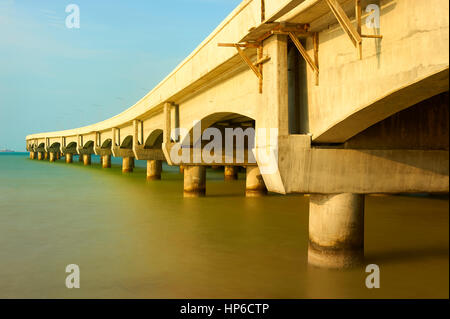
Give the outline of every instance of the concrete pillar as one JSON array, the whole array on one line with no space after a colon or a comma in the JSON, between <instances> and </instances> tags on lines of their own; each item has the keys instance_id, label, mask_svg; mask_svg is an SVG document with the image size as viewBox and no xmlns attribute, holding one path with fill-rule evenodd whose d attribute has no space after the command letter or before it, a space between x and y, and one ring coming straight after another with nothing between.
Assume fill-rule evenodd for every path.
<instances>
[{"instance_id":1,"label":"concrete pillar","mask_svg":"<svg viewBox=\"0 0 450 319\"><path fill-rule=\"evenodd\" d=\"M91 154L83 154L83 162L85 166L91 165Z\"/></svg>"},{"instance_id":2,"label":"concrete pillar","mask_svg":"<svg viewBox=\"0 0 450 319\"><path fill-rule=\"evenodd\" d=\"M179 167L179 171L182 175L184 173L185 167L182 165L180 165Z\"/></svg>"},{"instance_id":3,"label":"concrete pillar","mask_svg":"<svg viewBox=\"0 0 450 319\"><path fill-rule=\"evenodd\" d=\"M60 152L56 152L56 158L58 161L61 157L61 153Z\"/></svg>"},{"instance_id":4,"label":"concrete pillar","mask_svg":"<svg viewBox=\"0 0 450 319\"><path fill-rule=\"evenodd\" d=\"M44 160L48 160L49 156L49 152L44 152Z\"/></svg>"},{"instance_id":5,"label":"concrete pillar","mask_svg":"<svg viewBox=\"0 0 450 319\"><path fill-rule=\"evenodd\" d=\"M44 155L43 152L38 152L38 160L43 160L44 159Z\"/></svg>"},{"instance_id":6,"label":"concrete pillar","mask_svg":"<svg viewBox=\"0 0 450 319\"><path fill-rule=\"evenodd\" d=\"M133 172L132 159L134 158L130 157L123 157L122 166L122 172L125 173Z\"/></svg>"},{"instance_id":7,"label":"concrete pillar","mask_svg":"<svg viewBox=\"0 0 450 319\"><path fill-rule=\"evenodd\" d=\"M135 158L133 157L130 158L131 167L134 168L135 168Z\"/></svg>"},{"instance_id":8,"label":"concrete pillar","mask_svg":"<svg viewBox=\"0 0 450 319\"><path fill-rule=\"evenodd\" d=\"M73 154L71 153L67 153L66 156L66 163L72 163L73 161Z\"/></svg>"},{"instance_id":9,"label":"concrete pillar","mask_svg":"<svg viewBox=\"0 0 450 319\"><path fill-rule=\"evenodd\" d=\"M334 194L330 195L314 194L310 195L309 232L308 263L313 265L326 268L348 268L360 264L364 256L364 195L345 193L347 194Z\"/></svg>"},{"instance_id":10,"label":"concrete pillar","mask_svg":"<svg viewBox=\"0 0 450 319\"><path fill-rule=\"evenodd\" d=\"M49 155L49 161L51 162L55 162L56 160L56 153L54 152L50 152Z\"/></svg>"},{"instance_id":11,"label":"concrete pillar","mask_svg":"<svg viewBox=\"0 0 450 319\"><path fill-rule=\"evenodd\" d=\"M147 160L147 180L159 180L161 179L162 165L162 161L160 160Z\"/></svg>"},{"instance_id":12,"label":"concrete pillar","mask_svg":"<svg viewBox=\"0 0 450 319\"><path fill-rule=\"evenodd\" d=\"M105 155L101 156L102 169L103 168L111 168L111 155Z\"/></svg>"},{"instance_id":13,"label":"concrete pillar","mask_svg":"<svg viewBox=\"0 0 450 319\"><path fill-rule=\"evenodd\" d=\"M249 197L254 197L263 196L267 193L267 189L264 182L263 178L258 167L256 166L247 166L246 169L246 196Z\"/></svg>"},{"instance_id":14,"label":"concrete pillar","mask_svg":"<svg viewBox=\"0 0 450 319\"><path fill-rule=\"evenodd\" d=\"M79 162L83 162L83 154L79 154Z\"/></svg>"},{"instance_id":15,"label":"concrete pillar","mask_svg":"<svg viewBox=\"0 0 450 319\"><path fill-rule=\"evenodd\" d=\"M185 166L184 169L184 197L200 197L205 195L206 191L206 166Z\"/></svg>"},{"instance_id":16,"label":"concrete pillar","mask_svg":"<svg viewBox=\"0 0 450 319\"><path fill-rule=\"evenodd\" d=\"M224 169L224 178L226 181L229 180L237 180L238 178L238 167L236 166L225 166Z\"/></svg>"},{"instance_id":17,"label":"concrete pillar","mask_svg":"<svg viewBox=\"0 0 450 319\"><path fill-rule=\"evenodd\" d=\"M29 156L30 159L34 159L34 152L32 151L30 151Z\"/></svg>"}]
</instances>

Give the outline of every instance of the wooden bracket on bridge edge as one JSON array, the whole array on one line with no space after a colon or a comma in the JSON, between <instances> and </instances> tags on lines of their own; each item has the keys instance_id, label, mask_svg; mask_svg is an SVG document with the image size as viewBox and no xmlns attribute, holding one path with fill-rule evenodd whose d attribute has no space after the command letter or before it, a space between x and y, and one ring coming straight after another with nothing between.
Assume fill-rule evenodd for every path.
<instances>
[{"instance_id":1,"label":"wooden bracket on bridge edge","mask_svg":"<svg viewBox=\"0 0 450 319\"><path fill-rule=\"evenodd\" d=\"M358 51L359 59L362 59L362 38L375 38L382 39L382 35L361 35L361 26L362 25L361 18L362 15L361 10L361 0L355 0L355 14L357 25L356 30L348 17L345 12L336 0L326 0L327 3L331 11L334 15L342 28L347 34L355 47L356 47Z\"/></svg>"},{"instance_id":2,"label":"wooden bracket on bridge edge","mask_svg":"<svg viewBox=\"0 0 450 319\"><path fill-rule=\"evenodd\" d=\"M318 56L319 48L318 33L316 32L313 33L309 32L310 24L281 24L272 30L271 29L271 34L280 34L289 36L289 37L311 69L312 69L315 75L315 86L319 85L319 67ZM313 40L314 60L309 56L306 50L299 40L299 37L308 37L312 36Z\"/></svg>"},{"instance_id":3,"label":"wooden bracket on bridge edge","mask_svg":"<svg viewBox=\"0 0 450 319\"><path fill-rule=\"evenodd\" d=\"M269 61L271 57L263 57L263 49L262 44L246 43L219 43L218 46L221 47L235 47L238 53L241 58L249 67L255 74L258 78L259 82L259 93L262 93L263 77L263 64ZM242 48L257 48L257 55L258 57L254 64L246 54Z\"/></svg>"},{"instance_id":4,"label":"wooden bracket on bridge edge","mask_svg":"<svg viewBox=\"0 0 450 319\"><path fill-rule=\"evenodd\" d=\"M293 32L272 31L276 34L283 34L288 36L294 44L302 56L314 73L315 77L315 86L319 85L319 64L318 55L319 49L318 32L312 33L313 40L314 59L310 57L306 50L299 40L298 35Z\"/></svg>"},{"instance_id":5,"label":"wooden bracket on bridge edge","mask_svg":"<svg viewBox=\"0 0 450 319\"><path fill-rule=\"evenodd\" d=\"M309 24L298 24L276 23L271 23L273 24L260 26L259 29L252 28L250 31L250 35L246 37L249 41L242 43L219 43L218 47L235 47L243 60L252 70L259 79L259 92L262 93L263 67L264 63L270 60L270 57L263 57L263 41L275 34L280 34L289 36L307 63L312 69L315 75L315 85L319 85L319 76L318 53L319 49L318 40L318 33L309 33ZM307 37L309 36L313 36L314 58L310 57L301 43L298 38L301 37ZM252 63L251 61L242 49L243 48L258 48L258 57L256 62Z\"/></svg>"}]
</instances>

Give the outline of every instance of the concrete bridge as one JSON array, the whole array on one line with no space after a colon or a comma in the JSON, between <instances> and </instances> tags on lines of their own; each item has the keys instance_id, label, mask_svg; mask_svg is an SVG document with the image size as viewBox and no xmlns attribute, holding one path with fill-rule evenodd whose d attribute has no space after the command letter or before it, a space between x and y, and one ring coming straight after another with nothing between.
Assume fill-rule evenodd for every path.
<instances>
[{"instance_id":1,"label":"concrete bridge","mask_svg":"<svg viewBox=\"0 0 450 319\"><path fill-rule=\"evenodd\" d=\"M175 70L138 102L117 116L89 126L62 131L29 135L25 138L31 158L56 160L62 154L70 164L76 154L89 166L91 154L101 155L103 168L111 167L111 156L123 157L123 171L132 171L134 159L148 160L147 175L149 179L160 179L162 162L183 166L185 196L200 196L205 194L206 166L213 165L225 166L225 178L235 178L237 166L247 167L247 196L261 195L268 191L281 194L296 193L310 194L310 241L308 257L311 264L328 267L346 267L362 261L364 249L364 195L374 193L449 192L449 115L448 111L449 69L449 8L446 0L244 0ZM201 150L206 147L194 134L195 126L201 126L201 132L212 127L223 133L228 128L256 128L256 138L244 141L245 157L239 160L236 155L223 152L219 160L213 163L191 157L180 163L173 160L173 149L180 146ZM277 136L257 135L260 128L276 128ZM179 137L170 133L180 127L187 131ZM268 165L276 169L263 170ZM252 154L257 162L249 161Z\"/></svg>"}]
</instances>

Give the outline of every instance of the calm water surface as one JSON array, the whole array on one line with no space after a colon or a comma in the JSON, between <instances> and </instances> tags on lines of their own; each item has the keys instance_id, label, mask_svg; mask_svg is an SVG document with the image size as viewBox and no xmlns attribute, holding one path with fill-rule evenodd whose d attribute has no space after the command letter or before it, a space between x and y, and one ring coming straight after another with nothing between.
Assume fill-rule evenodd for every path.
<instances>
[{"instance_id":1,"label":"calm water surface","mask_svg":"<svg viewBox=\"0 0 450 319\"><path fill-rule=\"evenodd\" d=\"M368 196L366 201L365 252L367 263L378 263L381 273L381 289L365 289L365 274L363 267L346 272L318 269L307 265L308 215L308 196L269 196L257 199L244 198L245 180L243 174L238 181L224 182L221 171L208 171L207 198L183 199L182 177L177 168L164 166L163 181L146 182L144 162L138 162L134 173L125 175L120 172L120 162L113 162L113 169L101 169L98 158L93 158L93 167L83 167L81 163L65 164L62 159L56 163L29 160L27 154L2 154L0 158L0 298L449 298L449 219L448 198L392 196ZM82 288L69 290L65 286L65 266L72 263L80 265Z\"/></svg>"}]
</instances>

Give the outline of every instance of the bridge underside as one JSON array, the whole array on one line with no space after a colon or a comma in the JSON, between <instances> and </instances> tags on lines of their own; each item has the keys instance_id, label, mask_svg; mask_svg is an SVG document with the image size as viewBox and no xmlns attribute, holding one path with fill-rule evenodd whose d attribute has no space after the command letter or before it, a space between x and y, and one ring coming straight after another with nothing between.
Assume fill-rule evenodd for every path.
<instances>
[{"instance_id":1,"label":"bridge underside","mask_svg":"<svg viewBox=\"0 0 450 319\"><path fill-rule=\"evenodd\" d=\"M280 152L281 156L279 164L284 189L286 193L388 193L421 192L448 192L449 160L449 116L448 91L414 105L370 127L343 143L337 144L308 144L310 137L303 135L291 135L280 139Z\"/></svg>"}]
</instances>

